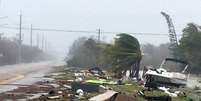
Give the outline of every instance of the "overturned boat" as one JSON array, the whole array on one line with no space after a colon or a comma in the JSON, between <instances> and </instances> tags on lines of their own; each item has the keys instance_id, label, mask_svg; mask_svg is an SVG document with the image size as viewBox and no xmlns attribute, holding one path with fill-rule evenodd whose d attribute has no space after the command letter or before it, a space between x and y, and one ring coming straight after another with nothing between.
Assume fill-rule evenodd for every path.
<instances>
[{"instance_id":1,"label":"overturned boat","mask_svg":"<svg viewBox=\"0 0 201 101\"><path fill-rule=\"evenodd\" d=\"M155 88L163 86L169 87L170 86L177 86L175 87L185 86L187 82L187 74L186 76L185 72L188 67L188 63L184 61L179 60L170 58L166 58L162 63L158 69L154 68L150 66L146 66L144 69L143 73L143 77L145 81L145 87L150 87ZM164 66L167 65L167 62L172 62L176 63L177 67L178 65L180 69L182 68L183 70L179 72L177 71L178 72L173 71L176 67L172 65L173 66L169 66L169 70L165 69Z\"/></svg>"}]
</instances>

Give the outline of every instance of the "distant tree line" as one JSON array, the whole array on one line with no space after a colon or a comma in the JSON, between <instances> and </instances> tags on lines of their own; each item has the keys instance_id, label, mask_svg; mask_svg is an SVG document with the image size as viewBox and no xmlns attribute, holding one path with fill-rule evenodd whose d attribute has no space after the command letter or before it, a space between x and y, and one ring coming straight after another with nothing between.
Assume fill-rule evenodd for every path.
<instances>
[{"instance_id":1,"label":"distant tree line","mask_svg":"<svg viewBox=\"0 0 201 101\"><path fill-rule=\"evenodd\" d=\"M4 65L15 64L19 62L19 46L18 41L14 39L12 40L4 37L3 39L1 36L0 41L0 65ZM37 47L33 47L26 45L23 44L22 47L21 57L21 61L22 63L35 62L47 59L47 57L48 55L38 48Z\"/></svg>"},{"instance_id":2,"label":"distant tree line","mask_svg":"<svg viewBox=\"0 0 201 101\"><path fill-rule=\"evenodd\" d=\"M151 65L156 68L159 67L159 66L164 59L168 57L172 57L171 56L169 48L169 45L171 44L167 43L165 44L161 44L158 46L157 46L150 44L146 44L141 46L143 54L142 59L141 66L143 67L149 65Z\"/></svg>"}]
</instances>

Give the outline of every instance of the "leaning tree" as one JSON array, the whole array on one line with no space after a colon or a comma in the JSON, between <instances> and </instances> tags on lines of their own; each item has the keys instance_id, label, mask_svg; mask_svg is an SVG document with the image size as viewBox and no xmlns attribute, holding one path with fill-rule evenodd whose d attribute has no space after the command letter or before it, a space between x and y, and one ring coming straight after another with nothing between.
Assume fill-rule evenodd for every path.
<instances>
[{"instance_id":1,"label":"leaning tree","mask_svg":"<svg viewBox=\"0 0 201 101\"><path fill-rule=\"evenodd\" d=\"M128 34L127 34L124 33L116 35L119 37L115 38L115 41L113 45L109 45L109 48L107 48L107 52L109 57L110 57L114 72L118 74L126 73L127 70L130 70L130 77L132 78L134 77L139 78L139 76L140 62L142 57L140 47L140 45L137 39L134 37Z\"/></svg>"}]
</instances>

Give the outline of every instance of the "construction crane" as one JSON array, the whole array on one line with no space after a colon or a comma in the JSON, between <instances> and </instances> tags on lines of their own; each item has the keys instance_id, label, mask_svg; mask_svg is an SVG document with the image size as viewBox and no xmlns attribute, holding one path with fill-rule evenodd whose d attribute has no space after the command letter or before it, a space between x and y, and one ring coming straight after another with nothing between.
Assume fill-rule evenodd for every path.
<instances>
[{"instance_id":1,"label":"construction crane","mask_svg":"<svg viewBox=\"0 0 201 101\"><path fill-rule=\"evenodd\" d=\"M164 12L161 12L161 13L166 19L168 26L169 31L168 29L169 33L169 37L170 43L170 47L169 47L171 50L176 48L177 46L178 48L178 42L176 33L175 28L173 24L172 20L170 16Z\"/></svg>"}]
</instances>

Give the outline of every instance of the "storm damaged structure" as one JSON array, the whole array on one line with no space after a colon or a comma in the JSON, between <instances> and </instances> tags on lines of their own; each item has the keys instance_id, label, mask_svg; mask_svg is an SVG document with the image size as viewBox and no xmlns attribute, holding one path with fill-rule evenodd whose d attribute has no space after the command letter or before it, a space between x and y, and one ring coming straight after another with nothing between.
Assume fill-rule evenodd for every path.
<instances>
[{"instance_id":1,"label":"storm damaged structure","mask_svg":"<svg viewBox=\"0 0 201 101\"><path fill-rule=\"evenodd\" d=\"M187 74L186 76L185 72L188 67L189 66L187 62L171 58L166 58L162 63L158 69L155 68L151 66L146 66L144 69L143 74L143 78L145 82L145 87L155 88L160 87L165 87L174 86L176 87L185 86L187 82ZM176 64L176 65L172 65L168 64L168 62L172 62ZM176 71L176 66L178 66L180 69ZM168 67L166 70L165 65L168 65Z\"/></svg>"}]
</instances>

